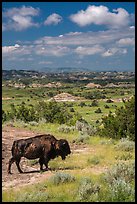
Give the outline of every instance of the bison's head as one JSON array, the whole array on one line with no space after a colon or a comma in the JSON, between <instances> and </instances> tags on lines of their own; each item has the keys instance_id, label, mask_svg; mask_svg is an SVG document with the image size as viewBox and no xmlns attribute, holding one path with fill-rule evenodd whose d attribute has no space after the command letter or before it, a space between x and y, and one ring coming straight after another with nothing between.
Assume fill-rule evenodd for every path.
<instances>
[{"instance_id":1,"label":"bison's head","mask_svg":"<svg viewBox=\"0 0 137 204\"><path fill-rule=\"evenodd\" d=\"M58 153L58 155L60 155L63 161L64 159L65 161L66 156L71 153L70 147L67 141L68 140L62 139L61 139L57 141L57 145L56 146Z\"/></svg>"}]
</instances>

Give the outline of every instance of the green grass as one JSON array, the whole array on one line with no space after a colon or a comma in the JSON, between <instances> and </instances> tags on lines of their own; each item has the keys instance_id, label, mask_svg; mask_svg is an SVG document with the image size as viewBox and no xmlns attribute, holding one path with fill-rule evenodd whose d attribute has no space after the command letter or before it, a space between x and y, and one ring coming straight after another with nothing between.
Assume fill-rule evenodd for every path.
<instances>
[{"instance_id":1,"label":"green grass","mask_svg":"<svg viewBox=\"0 0 137 204\"><path fill-rule=\"evenodd\" d=\"M114 183L114 187L111 183L113 180L113 176L117 176L118 179L123 178L124 174L118 174L119 169L124 167L125 175L128 171L132 173L132 166L129 162L127 169L122 165L118 167L111 168L107 173L96 175L91 172L87 171L73 171L65 170L55 173L50 178L46 179L39 183L31 185L30 184L25 187L18 188L14 189L4 190L2 196L2 201L5 202L62 202L91 201L95 201L95 202L99 201L103 202L111 201L111 198L116 201L134 201L134 190L133 183L129 183L122 180L116 180L120 182L118 187L118 185ZM131 173L129 178L132 182L133 177ZM124 191L121 191L121 187L122 187ZM130 190L133 195L130 195ZM129 194L127 196L124 192ZM118 189L118 195L116 192Z\"/></svg>"}]
</instances>

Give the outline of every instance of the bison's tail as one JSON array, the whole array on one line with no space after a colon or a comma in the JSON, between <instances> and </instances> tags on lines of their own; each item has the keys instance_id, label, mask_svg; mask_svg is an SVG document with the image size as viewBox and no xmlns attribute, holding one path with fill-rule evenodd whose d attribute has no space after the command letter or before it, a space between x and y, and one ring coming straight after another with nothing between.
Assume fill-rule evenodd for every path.
<instances>
[{"instance_id":1,"label":"bison's tail","mask_svg":"<svg viewBox=\"0 0 137 204\"><path fill-rule=\"evenodd\" d=\"M11 149L12 153L12 156L14 156L15 149L17 149L17 145L18 147L17 142L18 141L14 141Z\"/></svg>"}]
</instances>

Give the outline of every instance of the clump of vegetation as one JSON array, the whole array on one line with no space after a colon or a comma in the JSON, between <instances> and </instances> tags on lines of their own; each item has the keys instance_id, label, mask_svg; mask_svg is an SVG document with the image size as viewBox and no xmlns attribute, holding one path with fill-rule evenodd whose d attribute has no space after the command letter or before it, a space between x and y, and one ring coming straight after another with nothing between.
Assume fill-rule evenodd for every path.
<instances>
[{"instance_id":1,"label":"clump of vegetation","mask_svg":"<svg viewBox=\"0 0 137 204\"><path fill-rule=\"evenodd\" d=\"M90 136L94 136L96 132L97 131L95 127L90 125L85 121L77 121L75 127L75 129L79 131L79 133L78 137L74 140L73 141L73 142L78 143L87 143L90 138Z\"/></svg>"},{"instance_id":2,"label":"clump of vegetation","mask_svg":"<svg viewBox=\"0 0 137 204\"><path fill-rule=\"evenodd\" d=\"M129 202L134 202L135 200L135 190L134 186L135 172L135 163L131 163L127 164L123 163L119 163L114 166L105 174L104 178L108 185L106 200L112 202Z\"/></svg>"},{"instance_id":3,"label":"clump of vegetation","mask_svg":"<svg viewBox=\"0 0 137 204\"><path fill-rule=\"evenodd\" d=\"M73 126L68 126L64 124L63 124L59 126L59 129L58 127L59 132L68 133L75 130L75 127Z\"/></svg>"},{"instance_id":4,"label":"clump of vegetation","mask_svg":"<svg viewBox=\"0 0 137 204\"><path fill-rule=\"evenodd\" d=\"M90 164L96 165L100 163L100 157L96 156L95 156L91 158L88 158L87 162Z\"/></svg>"},{"instance_id":5,"label":"clump of vegetation","mask_svg":"<svg viewBox=\"0 0 137 204\"><path fill-rule=\"evenodd\" d=\"M14 119L19 120L21 120L25 122L35 121L38 122L39 118L39 117L38 113L33 105L28 106L24 103L26 102L22 102L19 106L18 104L18 108L17 106L16 108L14 104L11 104L11 109L8 113L7 111L8 118L7 116L7 120L12 120L10 119L16 120Z\"/></svg>"},{"instance_id":6,"label":"clump of vegetation","mask_svg":"<svg viewBox=\"0 0 137 204\"><path fill-rule=\"evenodd\" d=\"M125 182L125 180L121 179L117 179L119 180L114 180L113 183L113 185L109 185L109 189L108 196L109 201L114 202L134 202L135 200L135 190L133 186L129 183Z\"/></svg>"},{"instance_id":7,"label":"clump of vegetation","mask_svg":"<svg viewBox=\"0 0 137 204\"><path fill-rule=\"evenodd\" d=\"M104 177L105 181L106 181L110 184L114 184L113 183L114 180L123 179L127 182L131 182L134 181L135 177L135 162L131 162L127 164L122 162L116 164L109 170L108 170Z\"/></svg>"},{"instance_id":8,"label":"clump of vegetation","mask_svg":"<svg viewBox=\"0 0 137 204\"><path fill-rule=\"evenodd\" d=\"M98 105L98 101L97 100L93 100L91 104L90 103L89 107L97 107Z\"/></svg>"},{"instance_id":9,"label":"clump of vegetation","mask_svg":"<svg viewBox=\"0 0 137 204\"><path fill-rule=\"evenodd\" d=\"M39 123L35 121L31 121L28 123L32 126L38 126Z\"/></svg>"},{"instance_id":10,"label":"clump of vegetation","mask_svg":"<svg viewBox=\"0 0 137 204\"><path fill-rule=\"evenodd\" d=\"M96 111L95 109L95 113L102 113L101 109L99 107Z\"/></svg>"},{"instance_id":11,"label":"clump of vegetation","mask_svg":"<svg viewBox=\"0 0 137 204\"><path fill-rule=\"evenodd\" d=\"M93 136L96 132L97 131L95 127L90 125L85 121L76 121L76 125L75 126L76 130L80 131L82 134L86 134L90 136Z\"/></svg>"},{"instance_id":12,"label":"clump of vegetation","mask_svg":"<svg viewBox=\"0 0 137 204\"><path fill-rule=\"evenodd\" d=\"M132 159L132 155L129 151L128 153L125 154L124 152L124 154L115 156L115 159L118 160L122 160L126 161Z\"/></svg>"},{"instance_id":13,"label":"clump of vegetation","mask_svg":"<svg viewBox=\"0 0 137 204\"><path fill-rule=\"evenodd\" d=\"M82 131L84 127L88 125L88 124L85 120L85 122L76 121L76 125L75 126L76 130L81 131Z\"/></svg>"},{"instance_id":14,"label":"clump of vegetation","mask_svg":"<svg viewBox=\"0 0 137 204\"><path fill-rule=\"evenodd\" d=\"M113 100L111 99L107 99L106 102L109 103L113 103Z\"/></svg>"},{"instance_id":15,"label":"clump of vegetation","mask_svg":"<svg viewBox=\"0 0 137 204\"><path fill-rule=\"evenodd\" d=\"M86 92L82 92L82 97L86 98L87 99L105 99L106 97L104 94L99 91L95 91L91 92L90 90L90 92L88 91Z\"/></svg>"},{"instance_id":16,"label":"clump of vegetation","mask_svg":"<svg viewBox=\"0 0 137 204\"><path fill-rule=\"evenodd\" d=\"M102 145L108 145L115 144L115 140L114 140L112 138L105 140L101 140L100 143Z\"/></svg>"},{"instance_id":17,"label":"clump of vegetation","mask_svg":"<svg viewBox=\"0 0 137 204\"><path fill-rule=\"evenodd\" d=\"M15 121L19 124L18 125L25 128L28 127L28 123L27 123L22 120L19 119ZM8 123L10 123L9 121Z\"/></svg>"},{"instance_id":18,"label":"clump of vegetation","mask_svg":"<svg viewBox=\"0 0 137 204\"><path fill-rule=\"evenodd\" d=\"M98 120L96 120L96 124L100 123L100 121Z\"/></svg>"},{"instance_id":19,"label":"clump of vegetation","mask_svg":"<svg viewBox=\"0 0 137 204\"><path fill-rule=\"evenodd\" d=\"M80 182L78 190L78 196L80 201L91 201L96 200L97 197L100 190L100 186L96 184L93 183L90 178L86 177L85 177L81 179Z\"/></svg>"},{"instance_id":20,"label":"clump of vegetation","mask_svg":"<svg viewBox=\"0 0 137 204\"><path fill-rule=\"evenodd\" d=\"M129 139L134 141L135 139L135 98L133 97L132 96L131 100L124 103L124 108L123 106L117 109L116 110L115 115L111 113L108 114L108 116L106 116L103 118L102 119L102 123L104 127L105 128L100 129L99 133L100 133L101 136L104 136L117 139L125 138L129 138Z\"/></svg>"},{"instance_id":21,"label":"clump of vegetation","mask_svg":"<svg viewBox=\"0 0 137 204\"><path fill-rule=\"evenodd\" d=\"M3 123L7 120L7 116L5 111L3 109L2 112L2 123Z\"/></svg>"},{"instance_id":22,"label":"clump of vegetation","mask_svg":"<svg viewBox=\"0 0 137 204\"><path fill-rule=\"evenodd\" d=\"M70 174L62 172L57 172L55 175L50 178L50 180L54 185L58 185L61 184L75 181L75 177Z\"/></svg>"},{"instance_id":23,"label":"clump of vegetation","mask_svg":"<svg viewBox=\"0 0 137 204\"><path fill-rule=\"evenodd\" d=\"M107 104L103 106L107 109L111 108L107 105Z\"/></svg>"},{"instance_id":24,"label":"clump of vegetation","mask_svg":"<svg viewBox=\"0 0 137 204\"><path fill-rule=\"evenodd\" d=\"M135 142L134 141L130 141L126 138L122 138L115 147L117 150L129 151L133 151L135 147Z\"/></svg>"},{"instance_id":25,"label":"clump of vegetation","mask_svg":"<svg viewBox=\"0 0 137 204\"><path fill-rule=\"evenodd\" d=\"M38 104L34 105L27 105L23 102L19 105L15 107L15 105L13 104L11 104L11 109L7 114L3 111L2 115L3 117L3 121L8 120L21 120L25 122L29 122L33 121L32 124L35 122L39 122L41 119L45 119L47 123L54 123L71 125L75 125L76 121L78 120L82 120L82 116L79 113L75 112L70 112L70 110L60 104L55 101L48 102L40 101Z\"/></svg>"},{"instance_id":26,"label":"clump of vegetation","mask_svg":"<svg viewBox=\"0 0 137 204\"><path fill-rule=\"evenodd\" d=\"M28 192L27 192L20 194L15 198L14 202L45 202L47 201L49 197L47 193L44 191L45 192L39 191L37 192L35 191L30 193Z\"/></svg>"},{"instance_id":27,"label":"clump of vegetation","mask_svg":"<svg viewBox=\"0 0 137 204\"><path fill-rule=\"evenodd\" d=\"M80 133L78 137L79 138L77 138L74 140L72 141L78 144L81 143L87 143L90 138L90 136L89 135Z\"/></svg>"},{"instance_id":28,"label":"clump of vegetation","mask_svg":"<svg viewBox=\"0 0 137 204\"><path fill-rule=\"evenodd\" d=\"M80 102L79 106L82 107L87 106L85 102Z\"/></svg>"}]
</instances>

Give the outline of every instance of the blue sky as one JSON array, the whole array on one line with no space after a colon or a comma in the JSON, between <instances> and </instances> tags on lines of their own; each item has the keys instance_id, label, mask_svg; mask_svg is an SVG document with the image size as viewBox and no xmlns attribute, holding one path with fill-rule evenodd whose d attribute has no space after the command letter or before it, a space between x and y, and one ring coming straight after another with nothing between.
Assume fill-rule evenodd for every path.
<instances>
[{"instance_id":1,"label":"blue sky","mask_svg":"<svg viewBox=\"0 0 137 204\"><path fill-rule=\"evenodd\" d=\"M2 7L2 69L30 69L39 70L45 67L53 68L60 67L66 67L87 68L93 71L111 70L122 71L134 71L135 67L135 3L133 2L55 2L3 2Z\"/></svg>"}]
</instances>

